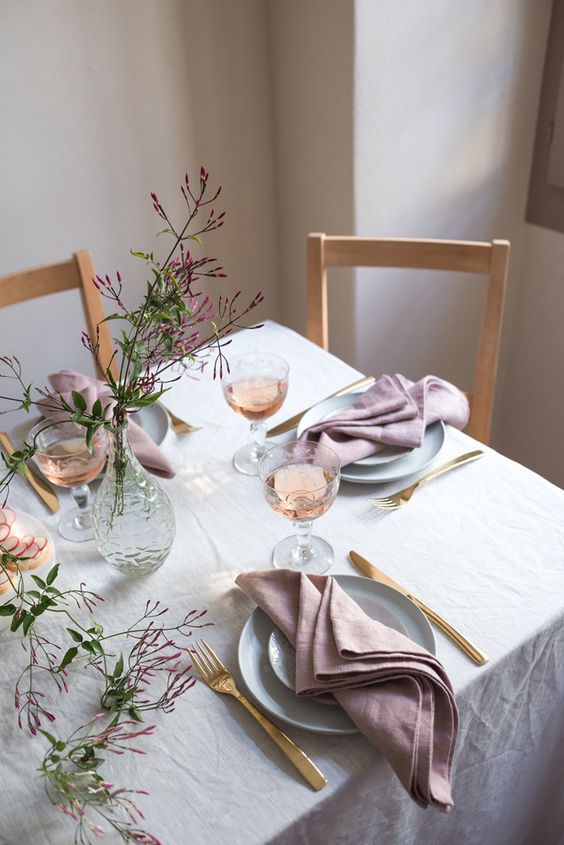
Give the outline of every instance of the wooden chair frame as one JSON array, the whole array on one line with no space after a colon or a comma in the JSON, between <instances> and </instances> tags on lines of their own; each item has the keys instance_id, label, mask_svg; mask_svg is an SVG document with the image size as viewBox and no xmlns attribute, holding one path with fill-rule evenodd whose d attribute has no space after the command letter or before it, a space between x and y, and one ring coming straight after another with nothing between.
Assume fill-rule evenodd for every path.
<instances>
[{"instance_id":1,"label":"wooden chair frame","mask_svg":"<svg viewBox=\"0 0 564 845\"><path fill-rule=\"evenodd\" d=\"M113 346L108 324L101 322L105 317L101 294L92 282L95 272L91 254L87 251L80 251L67 261L11 274L0 277L0 308L43 296L71 289L79 288L86 319L88 332L91 337L96 338L96 328L99 327L99 355L101 363L106 368L112 360L111 368L113 374L117 379L118 373L116 362L112 358Z\"/></svg>"},{"instance_id":2,"label":"wooden chair frame","mask_svg":"<svg viewBox=\"0 0 564 845\"><path fill-rule=\"evenodd\" d=\"M308 289L307 332L308 338L324 348L328 348L327 272L327 267L386 267L437 270L470 273L488 277L487 293L474 377L473 392L468 395L471 412L467 430L470 435L486 444L489 440L493 410L510 246L509 241L474 242L418 239L392 239L328 236L322 233L313 233L308 236L307 259Z\"/></svg>"}]
</instances>

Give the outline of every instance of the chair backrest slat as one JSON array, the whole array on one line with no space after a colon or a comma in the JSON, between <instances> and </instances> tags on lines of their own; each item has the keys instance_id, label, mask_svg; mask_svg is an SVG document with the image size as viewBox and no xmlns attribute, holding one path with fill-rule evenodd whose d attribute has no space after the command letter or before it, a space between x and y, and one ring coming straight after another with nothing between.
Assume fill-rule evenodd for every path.
<instances>
[{"instance_id":1,"label":"chair backrest slat","mask_svg":"<svg viewBox=\"0 0 564 845\"><path fill-rule=\"evenodd\" d=\"M118 372L113 353L113 345L108 325L101 322L105 317L100 293L91 281L95 274L91 253L87 251L79 251L68 261L14 273L0 277L0 308L48 295L72 289L79 289L89 334L95 338L98 325L100 346L99 351L100 361L104 367L110 366L115 378Z\"/></svg>"},{"instance_id":2,"label":"chair backrest slat","mask_svg":"<svg viewBox=\"0 0 564 845\"><path fill-rule=\"evenodd\" d=\"M0 277L0 308L53 293L72 289L77 287L77 275L76 262L71 261L42 267Z\"/></svg>"}]
</instances>

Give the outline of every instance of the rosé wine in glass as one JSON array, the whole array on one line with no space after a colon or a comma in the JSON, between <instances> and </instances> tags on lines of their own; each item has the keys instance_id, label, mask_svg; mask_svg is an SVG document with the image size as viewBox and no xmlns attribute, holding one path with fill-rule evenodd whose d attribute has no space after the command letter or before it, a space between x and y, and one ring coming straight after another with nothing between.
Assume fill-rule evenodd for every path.
<instances>
[{"instance_id":1,"label":"ros\u00e9 wine in glass","mask_svg":"<svg viewBox=\"0 0 564 845\"><path fill-rule=\"evenodd\" d=\"M239 472L249 475L256 475L258 462L265 451L264 443L266 434L266 426L264 422L281 408L287 394L289 366L284 359L277 355L266 353L247 353L231 357L229 364L229 373L225 373L222 379L223 394L228 404L236 414L250 421L254 442L238 450L233 457L233 465Z\"/></svg>"},{"instance_id":2,"label":"ros\u00e9 wine in glass","mask_svg":"<svg viewBox=\"0 0 564 845\"><path fill-rule=\"evenodd\" d=\"M99 429L94 435L91 450L86 446L86 430L71 422L51 423L47 420L43 420L30 431L30 436L36 448L34 459L42 473L50 482L59 486L70 488L77 507L71 509L62 515L58 527L59 533L66 539L78 542L94 539L88 483L98 476L104 467L107 453L107 436L105 430Z\"/></svg>"},{"instance_id":3,"label":"ros\u00e9 wine in glass","mask_svg":"<svg viewBox=\"0 0 564 845\"><path fill-rule=\"evenodd\" d=\"M105 461L105 452L98 449L90 455L86 445L84 437L64 440L49 447L46 452L37 452L35 456L36 462L44 476L53 484L65 487L71 487L91 481L102 471Z\"/></svg>"},{"instance_id":4,"label":"ros\u00e9 wine in glass","mask_svg":"<svg viewBox=\"0 0 564 845\"><path fill-rule=\"evenodd\" d=\"M273 448L264 454L259 463L259 473L265 500L275 512L292 521L296 534L283 540L274 549L273 560L275 567L295 569L310 573L323 574L333 563L333 549L324 539L311 536L312 521L326 513L337 496L340 478L340 462L333 450L315 443L304 441L293 441Z\"/></svg>"}]
</instances>

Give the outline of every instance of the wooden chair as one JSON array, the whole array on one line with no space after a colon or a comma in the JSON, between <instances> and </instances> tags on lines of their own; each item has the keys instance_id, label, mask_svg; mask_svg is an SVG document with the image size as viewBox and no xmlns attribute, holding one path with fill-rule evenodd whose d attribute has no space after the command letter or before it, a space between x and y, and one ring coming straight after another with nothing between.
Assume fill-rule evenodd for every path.
<instances>
[{"instance_id":1,"label":"wooden chair","mask_svg":"<svg viewBox=\"0 0 564 845\"><path fill-rule=\"evenodd\" d=\"M308 283L307 337L324 348L328 348L327 267L392 267L472 273L488 277L487 295L475 370L473 392L468 395L471 410L467 433L484 443L488 442L491 427L510 245L508 241L474 242L435 240L366 238L331 236L316 233L308 235L307 265Z\"/></svg>"},{"instance_id":2,"label":"wooden chair","mask_svg":"<svg viewBox=\"0 0 564 845\"><path fill-rule=\"evenodd\" d=\"M0 308L43 296L71 289L79 289L86 318L88 334L95 338L98 324L100 344L99 357L104 367L112 360L113 346L108 324L101 322L105 317L101 294L92 282L95 272L91 254L87 251L80 251L67 261L7 275L0 277ZM113 360L111 367L113 375L118 378L117 364Z\"/></svg>"}]
</instances>

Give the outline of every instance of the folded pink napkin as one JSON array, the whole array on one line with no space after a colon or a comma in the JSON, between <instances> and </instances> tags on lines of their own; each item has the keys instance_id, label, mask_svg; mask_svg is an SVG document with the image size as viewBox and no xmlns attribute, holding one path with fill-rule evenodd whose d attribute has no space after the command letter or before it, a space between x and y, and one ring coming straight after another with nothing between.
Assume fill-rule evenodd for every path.
<instances>
[{"instance_id":1,"label":"folded pink napkin","mask_svg":"<svg viewBox=\"0 0 564 845\"><path fill-rule=\"evenodd\" d=\"M111 397L111 391L107 384L77 372L69 370L63 370L58 373L49 375L49 381L55 395L60 395L73 406L71 391L81 392L87 403L87 410L91 410L93 404L97 399L101 400L103 406L109 405L111 410L114 403ZM153 473L162 477L171 478L176 474L169 462L154 442L142 428L130 418L128 432L130 444L134 453L142 465ZM47 397L37 404L43 415L51 419L63 419L67 416L51 405Z\"/></svg>"},{"instance_id":2,"label":"folded pink napkin","mask_svg":"<svg viewBox=\"0 0 564 845\"><path fill-rule=\"evenodd\" d=\"M310 696L331 692L370 743L386 757L404 787L418 804L446 811L453 805L451 794L451 766L458 728L458 712L450 682L442 665L433 655L400 633L368 617L331 577L305 574L289 570L267 570L240 574L235 582L275 622L296 649L296 694Z\"/></svg>"},{"instance_id":3,"label":"folded pink napkin","mask_svg":"<svg viewBox=\"0 0 564 845\"><path fill-rule=\"evenodd\" d=\"M344 465L376 453L388 445L411 448L422 445L426 427L438 419L462 430L468 422L469 412L468 401L462 392L452 384L429 374L415 384L400 374L382 376L348 409L325 421L311 427L302 434L303 439L317 440L335 451Z\"/></svg>"}]
</instances>

